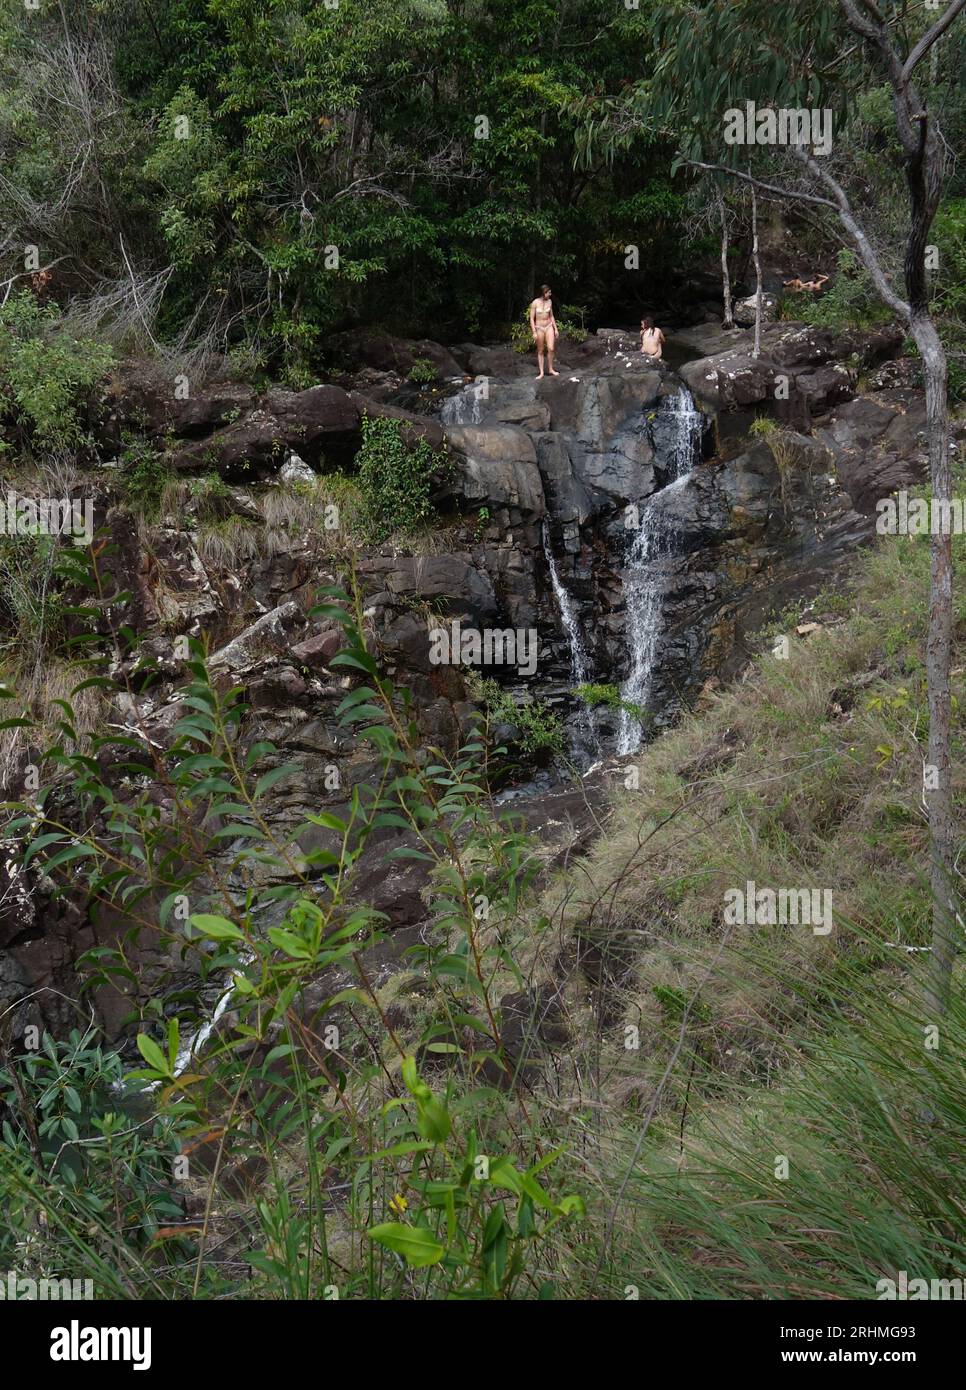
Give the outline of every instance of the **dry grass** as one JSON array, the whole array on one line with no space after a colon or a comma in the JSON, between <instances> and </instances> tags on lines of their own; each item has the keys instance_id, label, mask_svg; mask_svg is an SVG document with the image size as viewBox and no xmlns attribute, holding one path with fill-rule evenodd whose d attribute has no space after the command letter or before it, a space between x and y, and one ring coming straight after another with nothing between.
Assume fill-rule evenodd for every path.
<instances>
[{"instance_id":1,"label":"dry grass","mask_svg":"<svg viewBox=\"0 0 966 1390\"><path fill-rule=\"evenodd\" d=\"M533 984L559 980L569 960L562 992L576 1046L571 1056L554 1061L552 1085L559 1092L563 1072L574 1092L620 1124L623 1109L638 1107L660 1091L657 1118L679 1115L688 1096L772 1084L795 1058L800 1039L817 1022L816 999L839 972L869 973L892 961L903 972L928 940L930 903L923 867L928 861L928 829L921 801L922 755L927 726L922 644L926 582L924 546L913 558L895 542L869 557L852 618L802 640L793 638L787 662L765 653L738 683L644 750L637 762L640 790L618 792L607 828L588 855L557 876L534 914L549 923L523 950ZM724 894L749 880L760 886L829 890L835 923L829 935L815 935L810 925L729 926ZM687 1010L688 1066L661 1080ZM964 798L962 727L954 754L959 802ZM639 1048L627 1048L628 1027L638 1029ZM962 707L963 671L955 690Z\"/></svg>"}]
</instances>

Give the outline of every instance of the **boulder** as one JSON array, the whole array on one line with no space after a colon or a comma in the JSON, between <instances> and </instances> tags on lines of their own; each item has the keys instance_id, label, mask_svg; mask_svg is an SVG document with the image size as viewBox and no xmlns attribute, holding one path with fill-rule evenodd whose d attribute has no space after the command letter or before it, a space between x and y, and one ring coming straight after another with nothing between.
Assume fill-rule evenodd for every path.
<instances>
[{"instance_id":1,"label":"boulder","mask_svg":"<svg viewBox=\"0 0 966 1390\"><path fill-rule=\"evenodd\" d=\"M361 412L342 388L332 385L318 385L300 392L274 390L265 395L262 405L276 420L289 447L311 458L325 439L333 437L358 436Z\"/></svg>"},{"instance_id":2,"label":"boulder","mask_svg":"<svg viewBox=\"0 0 966 1390\"><path fill-rule=\"evenodd\" d=\"M777 376L785 377L789 395L806 403L811 410L822 410L853 388L859 368L897 351L901 343L901 332L890 325L865 334L852 333L836 334L830 330L784 321L768 325L762 334L762 352L757 359L751 355L752 335L746 329L734 335L730 346L712 355L685 363L678 371L698 401L711 409L720 410L776 401ZM727 331L723 330L710 341L720 341ZM687 331L677 336L684 341Z\"/></svg>"},{"instance_id":3,"label":"boulder","mask_svg":"<svg viewBox=\"0 0 966 1390\"><path fill-rule=\"evenodd\" d=\"M345 641L343 633L338 628L326 628L321 632L294 645L290 649L292 658L300 665L315 670L324 670L328 667L333 657L343 648Z\"/></svg>"},{"instance_id":4,"label":"boulder","mask_svg":"<svg viewBox=\"0 0 966 1390\"><path fill-rule=\"evenodd\" d=\"M505 510L524 520L541 519L547 510L533 442L529 435L517 427L505 425L487 428L472 426L451 426L444 431L454 458L454 476L445 484L443 496L452 495L477 506L486 506L490 511Z\"/></svg>"},{"instance_id":5,"label":"boulder","mask_svg":"<svg viewBox=\"0 0 966 1390\"><path fill-rule=\"evenodd\" d=\"M255 406L256 393L251 386L240 382L215 380L197 383L182 374L163 375L156 367L135 363L122 363L114 380L107 388L104 401L108 419L114 419L126 428L141 431L155 438L171 434L180 438L202 438L247 413Z\"/></svg>"},{"instance_id":6,"label":"boulder","mask_svg":"<svg viewBox=\"0 0 966 1390\"><path fill-rule=\"evenodd\" d=\"M258 410L243 420L218 430L209 437L177 450L172 455L173 466L180 472L217 472L223 477L236 482L252 481L275 473L281 464L289 446L278 421L265 411Z\"/></svg>"},{"instance_id":7,"label":"boulder","mask_svg":"<svg viewBox=\"0 0 966 1390\"><path fill-rule=\"evenodd\" d=\"M305 619L301 608L295 601L289 600L263 615L231 641L210 656L209 665L213 671L225 670L236 676L249 672L268 655L287 653L291 645L293 634L304 626Z\"/></svg>"},{"instance_id":8,"label":"boulder","mask_svg":"<svg viewBox=\"0 0 966 1390\"><path fill-rule=\"evenodd\" d=\"M463 367L451 351L433 340L413 340L375 331L340 335L332 341L332 346L347 361L380 372L391 372L406 378L417 360L430 362L440 377L445 378L463 375Z\"/></svg>"},{"instance_id":9,"label":"boulder","mask_svg":"<svg viewBox=\"0 0 966 1390\"><path fill-rule=\"evenodd\" d=\"M736 300L733 306L733 318L735 323L741 326L754 326L756 319L758 295L753 294L745 298ZM778 295L763 290L761 298L762 306L762 322L766 323L776 321L778 306Z\"/></svg>"},{"instance_id":10,"label":"boulder","mask_svg":"<svg viewBox=\"0 0 966 1390\"><path fill-rule=\"evenodd\" d=\"M300 456L293 452L289 452L279 472L279 479L284 483L294 484L299 483L314 485L317 476L314 471Z\"/></svg>"},{"instance_id":11,"label":"boulder","mask_svg":"<svg viewBox=\"0 0 966 1390\"><path fill-rule=\"evenodd\" d=\"M424 416L415 415L401 408L376 400L357 391L349 393L349 400L358 412L360 419L364 416L375 418L387 418L397 420L405 426L402 433L404 441L415 441L425 440L434 451L444 449L446 441L443 428L438 421Z\"/></svg>"},{"instance_id":12,"label":"boulder","mask_svg":"<svg viewBox=\"0 0 966 1390\"><path fill-rule=\"evenodd\" d=\"M857 398L838 407L816 433L818 439L831 451L839 475L857 511L863 514L874 513L877 502L897 490L923 480L928 474L925 403L921 392L900 388Z\"/></svg>"},{"instance_id":13,"label":"boulder","mask_svg":"<svg viewBox=\"0 0 966 1390\"><path fill-rule=\"evenodd\" d=\"M295 452L301 460L318 464L331 453L337 463L353 455L358 445L361 413L345 391L336 386L320 385L301 392L271 390L251 414L173 453L173 465L180 471L216 471L233 482L253 481L277 473L288 453Z\"/></svg>"},{"instance_id":14,"label":"boulder","mask_svg":"<svg viewBox=\"0 0 966 1390\"><path fill-rule=\"evenodd\" d=\"M580 383L576 398L575 431L581 442L590 449L599 450L611 448L616 437L635 430L643 419L643 413L657 402L663 382L663 371L654 367L626 372L594 376ZM555 414L554 427L560 429L560 422Z\"/></svg>"},{"instance_id":15,"label":"boulder","mask_svg":"<svg viewBox=\"0 0 966 1390\"><path fill-rule=\"evenodd\" d=\"M391 603L419 598L435 613L449 617L467 616L483 624L497 615L498 606L492 582L473 562L469 555L456 553L432 556L373 556L362 560L357 568L361 579L367 582L370 592L384 589Z\"/></svg>"},{"instance_id":16,"label":"boulder","mask_svg":"<svg viewBox=\"0 0 966 1390\"><path fill-rule=\"evenodd\" d=\"M590 492L577 475L574 458L575 453L579 456L579 447L563 433L549 432L534 434L537 464L543 480L547 511L553 521L562 524L574 522L581 526L592 517L595 511Z\"/></svg>"}]
</instances>

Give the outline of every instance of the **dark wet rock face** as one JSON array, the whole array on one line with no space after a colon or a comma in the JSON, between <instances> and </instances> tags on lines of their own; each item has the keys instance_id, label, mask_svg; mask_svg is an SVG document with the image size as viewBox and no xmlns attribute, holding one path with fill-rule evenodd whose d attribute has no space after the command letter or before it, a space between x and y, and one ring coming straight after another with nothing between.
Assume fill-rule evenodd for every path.
<instances>
[{"instance_id":1,"label":"dark wet rock face","mask_svg":"<svg viewBox=\"0 0 966 1390\"><path fill-rule=\"evenodd\" d=\"M341 383L256 395L247 386L218 382L182 401L135 373L106 399L101 424L104 451L129 422L165 443L178 469L221 473L232 485L216 500L222 515L265 525L241 483L270 488L284 467L300 484L334 466L351 467L365 414L395 417L451 460L438 479L439 523L427 555L374 546L356 550L367 636L385 672L409 688L424 741L454 751L471 730L474 708L461 665L434 663L429 632L442 623L536 634L536 668L494 666L483 670L520 699L546 700L564 719L575 752L606 759L619 739L617 717L600 711L588 742L587 718L572 696L577 645L586 679L621 685L634 663L628 616L633 584L649 583L655 620L647 706L658 729L747 660L749 636L795 599L818 591L871 533L876 501L924 475L923 401L906 368L892 361L899 337L885 329L862 341L780 321L765 326L762 357L751 357L751 333L704 324L671 337L668 353L681 369L641 357L633 334L603 329L585 344L561 346L558 377L534 381L534 360L504 347L440 346L372 335L347 346ZM158 681L142 700L139 735L164 748L183 709L174 693L185 669L172 650L174 633L205 638L218 685L240 685L252 710L239 746L269 739L294 770L264 797L262 812L279 829L296 827L322 808L345 812L352 786L372 775L372 757L335 714L354 678L332 662L341 638L331 621L309 617L318 587L336 582L338 565L296 531L219 566L196 542L188 516L166 518L144 550L130 514L111 503L107 484L97 508L115 543L109 563L127 597L123 613L157 663ZM9 845L0 886L0 1005L34 994L28 1008L62 1032L75 1023L76 956L123 935L125 920L49 898L38 868L19 878ZM426 865L386 857L403 832L386 832L366 851L360 893L388 916L388 935L411 945L428 914ZM598 834L602 799L546 770L547 781L505 790L541 840ZM135 950L141 993L184 967L147 932ZM100 989L93 1001L113 1037L122 1031L133 1000ZM635 537L642 522L662 527L650 571L634 567ZM406 376L422 360L439 372L438 388L406 387ZM510 997L503 1002L508 1032L534 1002ZM534 1046L554 1045L553 1000L546 1000L546 1023ZM777 421L780 434L747 433L756 414ZM301 848L335 847L332 832L319 828ZM373 970L398 968L393 947L384 945ZM872 368L874 391L856 396L858 372ZM682 420L692 432L687 468L681 469ZM132 729L131 711L119 708L111 718L117 729ZM427 406L419 413L398 403L400 395Z\"/></svg>"}]
</instances>

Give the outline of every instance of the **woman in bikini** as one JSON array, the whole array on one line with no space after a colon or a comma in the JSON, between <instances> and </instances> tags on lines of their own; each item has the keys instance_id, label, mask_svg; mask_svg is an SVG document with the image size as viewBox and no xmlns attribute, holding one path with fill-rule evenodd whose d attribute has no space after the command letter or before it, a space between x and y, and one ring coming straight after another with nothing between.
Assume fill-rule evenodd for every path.
<instances>
[{"instance_id":1,"label":"woman in bikini","mask_svg":"<svg viewBox=\"0 0 966 1390\"><path fill-rule=\"evenodd\" d=\"M546 352L549 374L556 376L560 374L554 370L554 355L557 336L557 326L554 318L550 286L542 285L540 295L533 300L530 306L530 327L535 341L538 359L539 372L536 380L544 377L544 356Z\"/></svg>"}]
</instances>

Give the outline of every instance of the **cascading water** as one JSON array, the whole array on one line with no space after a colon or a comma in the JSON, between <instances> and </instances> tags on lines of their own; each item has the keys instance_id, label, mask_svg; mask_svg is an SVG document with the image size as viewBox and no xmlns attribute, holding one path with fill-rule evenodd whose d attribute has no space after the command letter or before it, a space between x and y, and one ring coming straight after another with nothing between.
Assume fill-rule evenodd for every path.
<instances>
[{"instance_id":1,"label":"cascading water","mask_svg":"<svg viewBox=\"0 0 966 1390\"><path fill-rule=\"evenodd\" d=\"M548 524L545 519L542 525L542 540L544 553L547 560L552 586L562 625L567 635L570 651L571 680L574 687L588 682L591 674L591 662L582 638L579 616L573 600L563 584L552 549ZM573 751L578 758L585 758L599 752L599 745L592 712L582 705L582 711L578 718L576 746Z\"/></svg>"},{"instance_id":2,"label":"cascading water","mask_svg":"<svg viewBox=\"0 0 966 1390\"><path fill-rule=\"evenodd\" d=\"M478 425L482 422L484 406L488 398L488 379L480 376L474 383L457 392L444 401L440 409L440 424L457 426Z\"/></svg>"},{"instance_id":3,"label":"cascading water","mask_svg":"<svg viewBox=\"0 0 966 1390\"><path fill-rule=\"evenodd\" d=\"M699 460L704 420L686 386L675 395L663 398L652 426L656 462L668 478L665 486L651 497L640 512L638 529L630 551L624 585L626 597L626 636L632 666L621 690L622 699L645 710L653 681L654 663L661 633L666 563L674 552L675 532L664 510L668 495L682 486ZM621 712L617 743L618 754L632 754L640 744L642 733L640 722L626 710Z\"/></svg>"}]
</instances>

